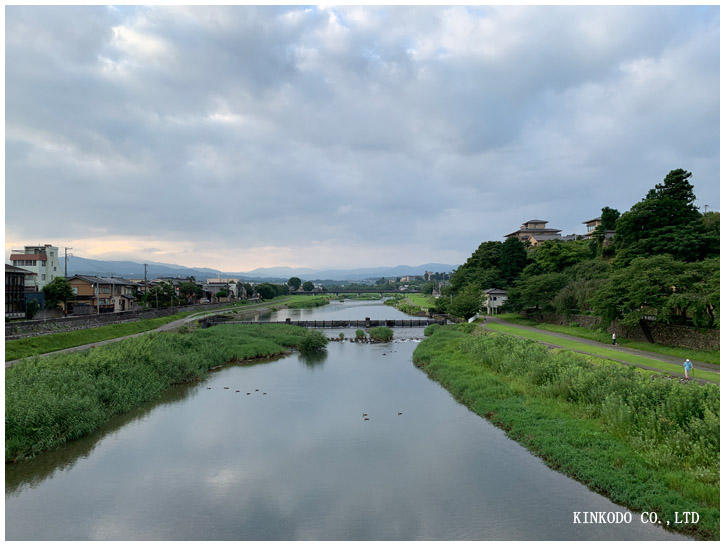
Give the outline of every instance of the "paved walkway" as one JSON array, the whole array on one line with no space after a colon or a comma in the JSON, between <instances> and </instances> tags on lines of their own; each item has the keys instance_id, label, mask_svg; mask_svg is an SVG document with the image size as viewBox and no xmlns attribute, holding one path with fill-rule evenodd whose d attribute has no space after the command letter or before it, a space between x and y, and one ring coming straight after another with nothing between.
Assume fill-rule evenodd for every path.
<instances>
[{"instance_id":1,"label":"paved walkway","mask_svg":"<svg viewBox=\"0 0 725 546\"><path fill-rule=\"evenodd\" d=\"M99 341L88 344L71 347L59 350L26 357L5 362L5 367L7 368L23 360L31 359L37 357L43 357L84 350L105 345L123 340L140 336L154 332L162 332L175 330L187 323L198 320L205 317L240 311L254 310L257 311L264 310L269 303L261 303L248 306L197 313L191 315L165 324L155 329L145 331L120 337ZM274 302L273 305L284 305L284 302Z\"/></svg>"},{"instance_id":2,"label":"paved walkway","mask_svg":"<svg viewBox=\"0 0 725 546\"><path fill-rule=\"evenodd\" d=\"M485 328L486 323L496 323L571 341L587 344L593 346L644 357L650 358L664 362L682 366L683 359L678 357L643 350L633 349L618 345L617 346L570 335L506 321L494 316L487 316L483 324ZM692 360L695 376L698 369L704 370L719 374L720 370L719 365ZM552 343L538 342L550 347L562 348L589 355L604 358L600 355L573 349ZM663 371L657 368L608 357L603 357L628 365L633 365L645 369ZM666 372L676 376L684 377L684 373ZM695 377L693 379L702 383L711 381L701 380Z\"/></svg>"}]
</instances>

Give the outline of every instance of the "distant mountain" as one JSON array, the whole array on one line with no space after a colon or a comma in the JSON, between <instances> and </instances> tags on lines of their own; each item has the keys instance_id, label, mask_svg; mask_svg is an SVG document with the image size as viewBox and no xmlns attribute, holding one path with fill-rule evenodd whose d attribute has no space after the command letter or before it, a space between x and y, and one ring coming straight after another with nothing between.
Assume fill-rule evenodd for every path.
<instances>
[{"instance_id":1,"label":"distant mountain","mask_svg":"<svg viewBox=\"0 0 725 546\"><path fill-rule=\"evenodd\" d=\"M148 279L167 276L176 277L194 276L197 280L220 277L233 277L248 281L285 281L294 275L305 280L317 280L324 279L340 281L357 281L372 278L412 275L422 275L425 271L440 272L451 272L456 266L448 264L430 263L414 266L401 265L392 267L375 267L352 269L337 269L319 270L308 268L277 267L259 268L246 272L228 272L207 268L192 268L179 265L154 262L148 262ZM95 260L75 256L69 259L68 270L69 275L74 274L112 275L128 278L143 278L144 268L142 263L127 261L117 261ZM60 257L61 265L63 267L63 257Z\"/></svg>"}]
</instances>

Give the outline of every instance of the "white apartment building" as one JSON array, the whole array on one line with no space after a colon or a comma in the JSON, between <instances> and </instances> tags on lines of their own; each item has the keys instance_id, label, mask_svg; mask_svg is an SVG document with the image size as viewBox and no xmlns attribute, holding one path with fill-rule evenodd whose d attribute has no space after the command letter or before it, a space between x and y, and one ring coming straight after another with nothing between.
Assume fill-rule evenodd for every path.
<instances>
[{"instance_id":1,"label":"white apartment building","mask_svg":"<svg viewBox=\"0 0 725 546\"><path fill-rule=\"evenodd\" d=\"M53 246L49 244L44 245L30 246L25 246L23 250L12 249L10 259L13 265L31 271L36 275L26 275L26 289L34 289L37 291L42 291L43 287L57 277L62 277L63 273L59 261L58 247Z\"/></svg>"}]
</instances>

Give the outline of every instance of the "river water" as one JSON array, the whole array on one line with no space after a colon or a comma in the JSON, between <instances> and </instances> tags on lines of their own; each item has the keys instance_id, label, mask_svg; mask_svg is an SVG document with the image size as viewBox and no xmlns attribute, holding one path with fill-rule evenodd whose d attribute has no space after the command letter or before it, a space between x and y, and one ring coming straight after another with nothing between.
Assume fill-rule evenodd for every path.
<instances>
[{"instance_id":1,"label":"river water","mask_svg":"<svg viewBox=\"0 0 725 546\"><path fill-rule=\"evenodd\" d=\"M6 539L290 540L501 539L636 539L643 540L682 539L633 515L631 525L572 525L573 511L627 511L575 481L553 471L491 424L466 409L410 361L423 329L397 329L395 341L383 344L330 343L325 356L308 360L297 354L251 365L228 365L212 373L204 383L172 388L163 399L118 418L97 433L25 463L6 465ZM272 319L405 318L400 311L376 302L336 302L311 310L283 310L273 314Z\"/></svg>"}]
</instances>

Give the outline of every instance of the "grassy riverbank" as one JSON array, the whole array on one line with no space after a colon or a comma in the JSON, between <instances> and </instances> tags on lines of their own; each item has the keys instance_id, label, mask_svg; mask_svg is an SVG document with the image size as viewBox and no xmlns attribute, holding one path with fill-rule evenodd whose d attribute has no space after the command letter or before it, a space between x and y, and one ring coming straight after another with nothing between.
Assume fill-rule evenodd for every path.
<instances>
[{"instance_id":1,"label":"grassy riverbank","mask_svg":"<svg viewBox=\"0 0 725 546\"><path fill-rule=\"evenodd\" d=\"M227 306L206 311L183 312L163 317L133 321L103 326L24 338L16 340L7 340L5 346L5 360L8 361L98 342L152 330L169 323L193 315L197 315L237 308L241 311L263 307L270 303L283 304L289 301L295 302L298 297L301 301L309 298L305 296L281 296L261 303L247 304L238 303Z\"/></svg>"},{"instance_id":2,"label":"grassy riverbank","mask_svg":"<svg viewBox=\"0 0 725 546\"><path fill-rule=\"evenodd\" d=\"M229 362L283 354L300 345L309 334L308 329L286 325L220 325L213 328L195 330L188 333L154 333L85 351L25 360L5 370L6 391L6 461L14 461L32 457L39 453L93 432L115 415L124 413L144 402L156 399L164 391L174 384L202 379L210 368Z\"/></svg>"},{"instance_id":3,"label":"grassy riverbank","mask_svg":"<svg viewBox=\"0 0 725 546\"><path fill-rule=\"evenodd\" d=\"M481 330L469 324L436 328L414 351L414 361L470 409L506 431L509 436L543 459L549 466L574 478L617 503L638 511L656 511L663 522L671 521L669 528L706 539L719 539L719 387L714 385L684 384L567 351L551 351L535 343ZM701 519L697 525L674 525L675 511L698 511Z\"/></svg>"},{"instance_id":4,"label":"grassy riverbank","mask_svg":"<svg viewBox=\"0 0 725 546\"><path fill-rule=\"evenodd\" d=\"M536 332L510 325L498 323L487 323L486 327L497 332L519 336L530 340L548 343L576 351L584 352L605 358L653 368L666 372L682 375L683 369L681 365L635 354L628 353L611 348L594 345L581 341L581 342L558 337L541 332ZM694 371L694 377L714 382L719 383L719 373L699 369Z\"/></svg>"},{"instance_id":5,"label":"grassy riverbank","mask_svg":"<svg viewBox=\"0 0 725 546\"><path fill-rule=\"evenodd\" d=\"M429 308L434 308L436 304L435 297L419 294L409 294L405 295L401 294L396 294L391 298L386 300L385 304L396 308L409 315L418 316L425 315Z\"/></svg>"},{"instance_id":6,"label":"grassy riverbank","mask_svg":"<svg viewBox=\"0 0 725 546\"><path fill-rule=\"evenodd\" d=\"M618 336L617 343L628 348L648 351L684 359L689 358L693 360L720 365L720 350L696 350L645 342L634 341ZM566 326L541 322L525 318L515 314L503 314L498 317L516 324L534 327L549 331L566 334L605 343L611 343L611 334L602 330L577 326Z\"/></svg>"},{"instance_id":7,"label":"grassy riverbank","mask_svg":"<svg viewBox=\"0 0 725 546\"><path fill-rule=\"evenodd\" d=\"M325 296L308 296L294 295L296 296L291 296L286 306L291 309L310 308L323 306L329 304L329 298Z\"/></svg>"}]
</instances>

